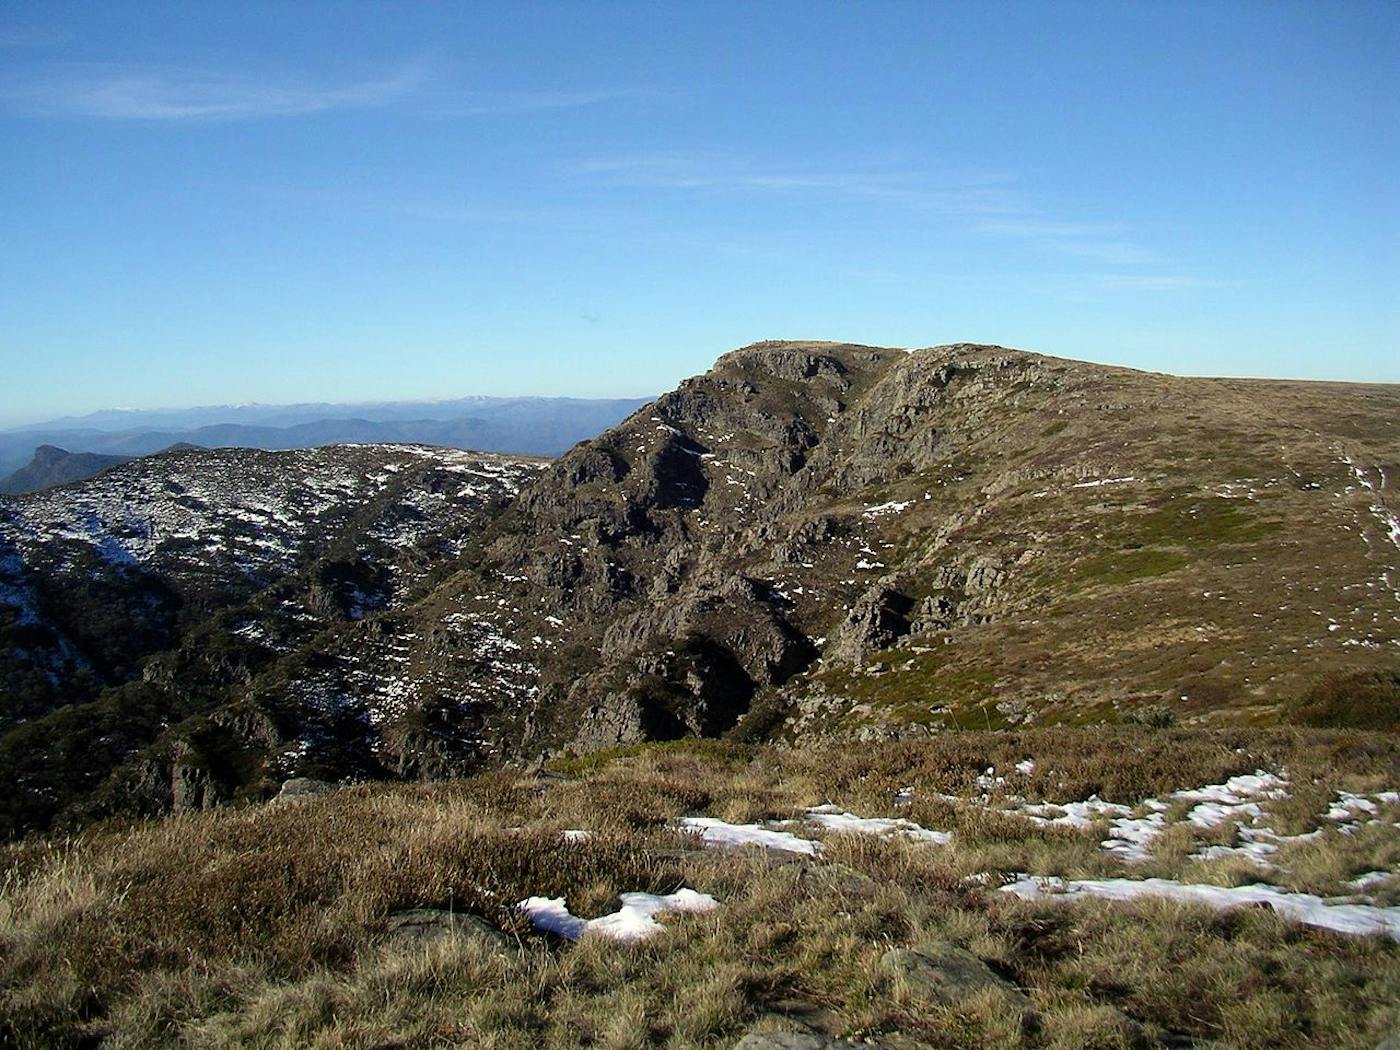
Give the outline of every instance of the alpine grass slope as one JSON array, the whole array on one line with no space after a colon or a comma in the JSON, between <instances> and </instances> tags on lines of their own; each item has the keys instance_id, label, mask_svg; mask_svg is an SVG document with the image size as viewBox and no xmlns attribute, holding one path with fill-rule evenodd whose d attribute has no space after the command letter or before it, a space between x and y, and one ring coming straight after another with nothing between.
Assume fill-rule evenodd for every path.
<instances>
[{"instance_id":1,"label":"alpine grass slope","mask_svg":"<svg viewBox=\"0 0 1400 1050\"><path fill-rule=\"evenodd\" d=\"M86 484L8 503L3 531L13 632L35 627L44 637L6 649L24 691L5 714L24 721L1 746L38 793L14 804L16 828L116 811L157 812L273 795L285 778L439 777L650 740L726 735L742 740L913 739L952 730L1148 721L1205 726L1315 719L1391 722L1400 639L1400 536L1394 483L1400 456L1400 390L1386 386L1170 377L961 343L912 352L823 342L765 342L745 348L545 467L517 466L466 513L454 496L469 458L450 468L425 453L368 449L266 455L256 505L163 489L163 458L116 469ZM53 783L69 743L60 721L73 700L118 712L134 703L159 714L149 741L126 735L101 771L74 791ZM112 606L139 629L113 647L79 633L113 586L137 573L144 582ZM414 549L375 515L415 516L455 535ZM183 522L190 502L229 508L218 540ZM418 471L318 462L315 457L396 456L422 464ZM300 568L281 517L290 511L317 555ZM30 595L35 580L59 580L81 611ZM192 464L257 453L183 453Z\"/></svg>"},{"instance_id":2,"label":"alpine grass slope","mask_svg":"<svg viewBox=\"0 0 1400 1050\"><path fill-rule=\"evenodd\" d=\"M681 1047L759 1050L968 1047L1377 1047L1400 1025L1400 500L1400 389L1385 386L1174 378L966 344L916 351L784 341L741 349L553 463L413 446L341 446L290 453L185 450L117 466L84 483L0 502L0 763L11 775L0 883L0 1046Z\"/></svg>"}]
</instances>

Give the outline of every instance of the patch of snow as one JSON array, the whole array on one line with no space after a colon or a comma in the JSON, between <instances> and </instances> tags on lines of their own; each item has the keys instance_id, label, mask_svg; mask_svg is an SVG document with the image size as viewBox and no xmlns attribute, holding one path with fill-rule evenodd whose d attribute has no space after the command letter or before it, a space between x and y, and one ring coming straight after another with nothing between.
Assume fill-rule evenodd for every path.
<instances>
[{"instance_id":1,"label":"patch of snow","mask_svg":"<svg viewBox=\"0 0 1400 1050\"><path fill-rule=\"evenodd\" d=\"M1351 822L1360 819L1360 814L1375 814L1378 810L1377 803L1366 797L1339 790L1337 801L1332 804L1325 815L1325 819L1342 822Z\"/></svg>"},{"instance_id":2,"label":"patch of snow","mask_svg":"<svg viewBox=\"0 0 1400 1050\"><path fill-rule=\"evenodd\" d=\"M1124 477L1101 479L1087 481L1074 484L1072 488L1091 488L1109 485L1136 482L1137 478L1133 476L1126 476Z\"/></svg>"},{"instance_id":3,"label":"patch of snow","mask_svg":"<svg viewBox=\"0 0 1400 1050\"><path fill-rule=\"evenodd\" d=\"M1252 774L1238 775L1230 778L1223 784L1204 787L1199 789L1179 791L1173 794L1172 798L1187 801L1213 802L1228 805L1239 805L1257 797L1276 799L1286 796L1287 781L1276 775L1259 770Z\"/></svg>"},{"instance_id":4,"label":"patch of snow","mask_svg":"<svg viewBox=\"0 0 1400 1050\"><path fill-rule=\"evenodd\" d=\"M1345 884L1350 889L1361 891L1383 885L1396 878L1396 873L1379 870L1375 870L1361 875Z\"/></svg>"},{"instance_id":5,"label":"patch of snow","mask_svg":"<svg viewBox=\"0 0 1400 1050\"><path fill-rule=\"evenodd\" d=\"M683 817L680 822L681 831L700 834L704 845L713 848L732 848L753 846L776 851L812 855L821 853L821 844L815 840L805 839L787 832L777 831L759 824L733 824L714 817Z\"/></svg>"},{"instance_id":6,"label":"patch of snow","mask_svg":"<svg viewBox=\"0 0 1400 1050\"><path fill-rule=\"evenodd\" d=\"M914 500L902 501L896 501L892 500L885 503L869 506L861 513L864 517L871 518L893 513L898 513L903 511L913 504Z\"/></svg>"},{"instance_id":7,"label":"patch of snow","mask_svg":"<svg viewBox=\"0 0 1400 1050\"><path fill-rule=\"evenodd\" d=\"M900 818L862 818L833 805L824 805L806 810L806 819L830 832L868 834L884 837L899 837L942 845L951 841L951 833L927 829L911 821Z\"/></svg>"},{"instance_id":8,"label":"patch of snow","mask_svg":"<svg viewBox=\"0 0 1400 1050\"><path fill-rule=\"evenodd\" d=\"M1167 879L1146 879L1065 880L1025 877L1001 887L1001 891L1028 900L1068 900L1091 897L1122 901L1148 896L1162 897L1223 910L1237 907L1266 905L1287 919L1306 925L1351 935L1383 934L1400 942L1400 908L1358 904L1333 903L1314 895L1283 890L1263 884L1229 887L1184 883Z\"/></svg>"},{"instance_id":9,"label":"patch of snow","mask_svg":"<svg viewBox=\"0 0 1400 1050\"><path fill-rule=\"evenodd\" d=\"M1113 818L1101 848L1125 862L1140 863L1149 859L1153 841L1168 827L1165 812L1172 801L1196 802L1185 818L1195 828L1208 828L1247 819L1255 825L1263 812L1259 801L1286 797L1288 781L1276 775L1260 771L1230 778L1226 783L1179 791L1168 796L1168 800L1148 799L1136 807L1105 801L1095 795L1080 803L1028 803L1016 798L1003 811L1008 815L1021 817L1041 826L1088 828L1108 817ZM1240 826L1239 833L1244 845L1210 847L1196 855L1205 860L1231 855L1246 855L1261 863L1284 842L1305 840L1316 835L1281 837L1268 828ZM991 769L977 778L977 786L985 791L1004 782ZM1135 810L1148 812L1134 817Z\"/></svg>"},{"instance_id":10,"label":"patch of snow","mask_svg":"<svg viewBox=\"0 0 1400 1050\"><path fill-rule=\"evenodd\" d=\"M639 892L620 894L620 911L592 919L583 919L570 913L564 898L530 897L516 905L536 927L570 940L577 940L585 936L602 936L625 943L635 943L665 931L655 916L667 912L706 912L718 907L718 901L710 895L684 888L663 896Z\"/></svg>"},{"instance_id":11,"label":"patch of snow","mask_svg":"<svg viewBox=\"0 0 1400 1050\"><path fill-rule=\"evenodd\" d=\"M1343 454L1343 460L1350 468L1358 482L1371 496L1371 511L1378 519L1385 532L1386 536L1395 547L1400 547L1400 516L1392 512L1386 505L1367 471L1354 461L1349 454ZM1383 468L1377 468L1381 473L1384 480Z\"/></svg>"},{"instance_id":12,"label":"patch of snow","mask_svg":"<svg viewBox=\"0 0 1400 1050\"><path fill-rule=\"evenodd\" d=\"M988 767L985 771L976 778L975 782L977 787L984 791L990 791L997 787L1004 785L1005 778L996 775L994 767Z\"/></svg>"},{"instance_id":13,"label":"patch of snow","mask_svg":"<svg viewBox=\"0 0 1400 1050\"><path fill-rule=\"evenodd\" d=\"M1137 863L1146 862L1150 857L1151 845L1166 826L1165 816L1160 811L1143 817L1122 817L1112 822L1107 838L1101 843L1101 848L1125 862Z\"/></svg>"},{"instance_id":14,"label":"patch of snow","mask_svg":"<svg viewBox=\"0 0 1400 1050\"><path fill-rule=\"evenodd\" d=\"M1126 816L1132 811L1129 806L1107 802L1094 795L1086 801L1060 804L1048 803L1024 804L1017 810L1007 812L1023 817L1040 826L1090 827L1106 816Z\"/></svg>"},{"instance_id":15,"label":"patch of snow","mask_svg":"<svg viewBox=\"0 0 1400 1050\"><path fill-rule=\"evenodd\" d=\"M1216 845L1208 847L1192 855L1197 858L1207 860L1231 857L1244 857L1261 866L1269 866L1272 858L1283 844L1315 840L1324 834L1322 828L1309 833L1290 836L1279 835L1267 827L1240 826L1237 830L1242 844L1235 846Z\"/></svg>"}]
</instances>

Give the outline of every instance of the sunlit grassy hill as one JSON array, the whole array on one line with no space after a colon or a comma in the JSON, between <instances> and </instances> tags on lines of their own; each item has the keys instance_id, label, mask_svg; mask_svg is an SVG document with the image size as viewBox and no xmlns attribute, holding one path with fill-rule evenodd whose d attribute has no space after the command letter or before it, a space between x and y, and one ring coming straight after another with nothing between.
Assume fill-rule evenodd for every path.
<instances>
[{"instance_id":1,"label":"sunlit grassy hill","mask_svg":"<svg viewBox=\"0 0 1400 1050\"><path fill-rule=\"evenodd\" d=\"M791 750L710 742L646 745L526 772L498 772L443 785L372 785L9 847L0 897L0 1040L14 1046L515 1047L838 1047L847 1039L884 1047L1373 1047L1400 1022L1399 737L1351 732L1177 731L1137 728L949 734L927 742ZM695 908L639 919L637 892ZM1117 902L1095 897L1117 879L1148 893ZM634 909L628 923L568 924L618 914Z\"/></svg>"},{"instance_id":2,"label":"sunlit grassy hill","mask_svg":"<svg viewBox=\"0 0 1400 1050\"><path fill-rule=\"evenodd\" d=\"M173 541L141 532L176 496L149 486L120 489L124 470L7 506L0 602L39 595L1 624L24 692L6 707L25 720L0 742L20 788L0 811L9 830L79 826L105 815L178 811L273 797L287 778L433 780L648 741L699 737L798 743L924 738L950 731L1106 724L1394 727L1400 650L1400 389L1396 386L1172 377L967 343L906 351L822 342L763 342L734 351L611 429L547 464L492 464L477 456L369 448L339 452L321 478L312 452L304 476L279 477L277 457L258 454L269 497L233 524L226 546L189 552L169 573L112 564L109 554ZM298 552L252 595L217 610L185 597L184 570L259 568L290 518ZM95 622L120 665L99 690L82 645L64 645L73 610ZM304 489L325 498L331 530L282 506ZM108 591L112 608L162 611L159 623L140 615L96 616ZM98 487L118 512L84 516ZM52 664L81 688L67 693L42 673ZM126 621L137 651L122 651Z\"/></svg>"}]
</instances>

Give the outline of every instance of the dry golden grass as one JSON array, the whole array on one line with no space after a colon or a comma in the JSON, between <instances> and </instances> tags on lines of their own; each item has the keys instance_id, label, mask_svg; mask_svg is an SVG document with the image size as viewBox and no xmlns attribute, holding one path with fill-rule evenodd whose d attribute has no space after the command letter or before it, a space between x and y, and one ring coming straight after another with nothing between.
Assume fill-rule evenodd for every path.
<instances>
[{"instance_id":1,"label":"dry golden grass","mask_svg":"<svg viewBox=\"0 0 1400 1050\"><path fill-rule=\"evenodd\" d=\"M1092 831L1040 827L985 809L930 798L934 792L968 795L978 772L1035 757L1037 770L1017 791L1061 803L1094 794L1128 803L1259 768L1282 769L1320 801L1336 789L1394 787L1400 738L1354 734L1155 732L1141 729L958 736L928 742L813 752L720 745L662 746L562 763L562 777L504 773L433 786L361 786L307 802L221 811L126 827L96 828L71 841L10 846L0 887L0 1044L20 1046L399 1047L725 1047L750 1028L805 1023L849 1035L900 1032L926 1046L1159 1046L1173 1033L1244 1046L1371 1046L1400 1019L1400 945L1377 938L1347 938L1287 924L1266 909L1214 914L1157 900L1064 907L1017 902L968 877L1015 870L1080 877L1122 873ZM955 833L947 847L850 835L830 836L822 863L786 861L762 854L702 851L671 826L679 815L704 812L737 821L791 817L828 800L865 815L899 815ZM619 891L670 891L687 884L720 899L718 911L667 918L668 934L632 948L593 938L565 946L532 932L511 909L527 895L566 896L575 914L603 914ZM1028 992L1038 1011L1030 1029L990 999L931 1010L894 983L878 962L891 946L941 937L970 949ZM1378 825L1290 846L1281 884L1328 893L1359 872L1400 863L1400 837ZM418 947L384 942L381 923L393 910L419 905L478 913L519 939L520 951L499 952L466 937ZM1234 882L1257 878L1234 861L1202 863L1188 858L1199 840L1177 829L1140 872ZM901 808L893 793L911 785L919 802ZM565 827L591 831L584 843L563 841ZM1306 831L1302 809L1288 817Z\"/></svg>"}]
</instances>

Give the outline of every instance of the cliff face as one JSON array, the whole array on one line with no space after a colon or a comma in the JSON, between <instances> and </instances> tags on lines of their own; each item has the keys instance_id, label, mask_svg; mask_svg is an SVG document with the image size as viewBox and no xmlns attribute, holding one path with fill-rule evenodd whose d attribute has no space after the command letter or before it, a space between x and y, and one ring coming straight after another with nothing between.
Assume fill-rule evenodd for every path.
<instances>
[{"instance_id":1,"label":"cliff face","mask_svg":"<svg viewBox=\"0 0 1400 1050\"><path fill-rule=\"evenodd\" d=\"M764 343L735 352L605 435L563 456L489 528L472 571L442 588L422 612L431 625L448 606L464 619L487 618L520 646L515 699L486 713L490 736L516 755L696 733L907 735L972 725L1119 720L1151 707L1183 721L1263 720L1329 670L1394 664L1400 572L1393 484L1400 453L1400 392L1393 387L1172 378L968 344L907 352L823 343Z\"/></svg>"},{"instance_id":2,"label":"cliff face","mask_svg":"<svg viewBox=\"0 0 1400 1050\"><path fill-rule=\"evenodd\" d=\"M1400 655L1399 388L1382 386L1173 378L964 343L910 352L833 343L781 342L747 346L538 472L503 509L479 510L450 557L427 555L413 592L275 652L192 722L175 722L153 750L135 754L109 786L111 800L142 796L148 808L270 792L287 776L444 776L550 753L695 734L785 738L915 736L949 729L1164 718L1203 723L1278 720L1283 705L1330 671L1392 668ZM153 688L178 691L196 654L189 645L157 660ZM327 576L327 594L368 585Z\"/></svg>"}]
</instances>

